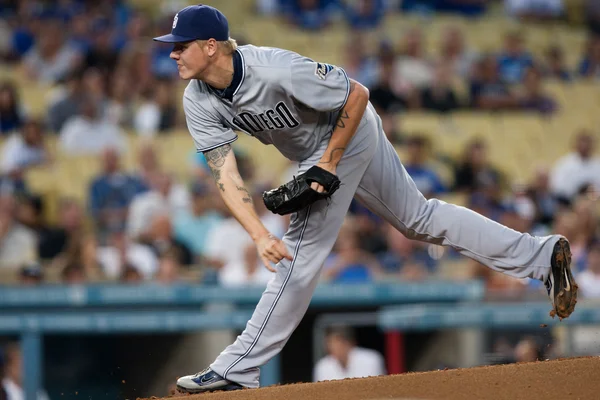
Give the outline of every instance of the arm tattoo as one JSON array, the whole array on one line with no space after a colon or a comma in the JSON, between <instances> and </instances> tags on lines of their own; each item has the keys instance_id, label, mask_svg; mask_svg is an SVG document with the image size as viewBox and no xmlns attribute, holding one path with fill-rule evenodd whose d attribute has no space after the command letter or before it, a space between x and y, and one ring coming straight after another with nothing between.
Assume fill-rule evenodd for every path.
<instances>
[{"instance_id":1,"label":"arm tattoo","mask_svg":"<svg viewBox=\"0 0 600 400\"><path fill-rule=\"evenodd\" d=\"M342 111L339 116L337 121L336 126L340 128L345 128L346 125L345 124L344 119L349 119L349 115L348 115L347 111L343 110Z\"/></svg>"},{"instance_id":2,"label":"arm tattoo","mask_svg":"<svg viewBox=\"0 0 600 400\"><path fill-rule=\"evenodd\" d=\"M244 203L254 204L253 203L251 196L249 192L245 187L236 185L237 190L244 192L245 192L246 195L242 199Z\"/></svg>"},{"instance_id":3,"label":"arm tattoo","mask_svg":"<svg viewBox=\"0 0 600 400\"><path fill-rule=\"evenodd\" d=\"M330 151L328 159L324 161L320 161L320 163L326 164L331 162L333 160L333 156L336 151L342 152L342 154L345 150L345 148L343 147L337 147L339 148L334 148L334 149Z\"/></svg>"},{"instance_id":4,"label":"arm tattoo","mask_svg":"<svg viewBox=\"0 0 600 400\"><path fill-rule=\"evenodd\" d=\"M226 191L225 190L224 186L221 182L221 168L224 164L227 156L231 150L231 145L227 144L214 149L208 151L204 153L207 160L207 163L210 168L215 179L217 185L222 192Z\"/></svg>"}]
</instances>

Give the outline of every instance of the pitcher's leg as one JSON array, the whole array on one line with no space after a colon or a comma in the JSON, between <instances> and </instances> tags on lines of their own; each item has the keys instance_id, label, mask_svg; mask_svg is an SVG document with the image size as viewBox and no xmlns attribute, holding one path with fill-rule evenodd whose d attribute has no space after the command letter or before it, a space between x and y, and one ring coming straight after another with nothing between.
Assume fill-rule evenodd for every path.
<instances>
[{"instance_id":1,"label":"pitcher's leg","mask_svg":"<svg viewBox=\"0 0 600 400\"><path fill-rule=\"evenodd\" d=\"M534 237L526 233L521 233L497 223L469 209L434 199L428 200L421 194L401 163L392 145L388 141L380 140L378 150L361 181L356 196L365 205L384 218L409 238L453 247L462 254L476 260L493 269L518 278L529 277L546 281L550 271L550 262L554 247L561 236Z\"/></svg>"},{"instance_id":2,"label":"pitcher's leg","mask_svg":"<svg viewBox=\"0 0 600 400\"><path fill-rule=\"evenodd\" d=\"M227 347L209 368L227 380L252 388L259 387L259 367L280 352L305 314L318 281L322 266L333 246L357 187L376 149L377 138L373 129L369 132L362 131L357 132L350 147L338 166L337 173L342 183L337 192L328 201L320 201L295 215L290 227L283 240L293 257L292 261L283 260L278 266L275 278L270 281L244 331L233 344ZM319 160L310 160L301 165L301 170Z\"/></svg>"}]
</instances>

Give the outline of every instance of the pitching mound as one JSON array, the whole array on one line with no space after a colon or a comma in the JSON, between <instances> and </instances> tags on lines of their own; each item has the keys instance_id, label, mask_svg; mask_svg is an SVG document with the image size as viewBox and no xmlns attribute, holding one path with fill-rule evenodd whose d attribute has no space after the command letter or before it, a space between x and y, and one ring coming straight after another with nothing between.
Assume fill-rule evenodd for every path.
<instances>
[{"instance_id":1,"label":"pitching mound","mask_svg":"<svg viewBox=\"0 0 600 400\"><path fill-rule=\"evenodd\" d=\"M282 400L360 400L431 400L435 399L454 400L475 399L480 400L489 399L526 400L537 399L600 399L600 357L585 357L539 362L416 373L369 378L276 386L255 390L245 390L233 392L219 392L196 395L170 397L169 400Z\"/></svg>"}]
</instances>

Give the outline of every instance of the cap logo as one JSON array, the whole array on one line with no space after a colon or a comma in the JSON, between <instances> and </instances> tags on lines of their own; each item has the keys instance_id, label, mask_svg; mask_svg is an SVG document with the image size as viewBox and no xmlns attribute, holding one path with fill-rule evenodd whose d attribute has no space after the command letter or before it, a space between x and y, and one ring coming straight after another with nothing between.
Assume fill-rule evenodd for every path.
<instances>
[{"instance_id":1,"label":"cap logo","mask_svg":"<svg viewBox=\"0 0 600 400\"><path fill-rule=\"evenodd\" d=\"M175 29L178 21L178 14L176 14L173 21L172 29Z\"/></svg>"}]
</instances>

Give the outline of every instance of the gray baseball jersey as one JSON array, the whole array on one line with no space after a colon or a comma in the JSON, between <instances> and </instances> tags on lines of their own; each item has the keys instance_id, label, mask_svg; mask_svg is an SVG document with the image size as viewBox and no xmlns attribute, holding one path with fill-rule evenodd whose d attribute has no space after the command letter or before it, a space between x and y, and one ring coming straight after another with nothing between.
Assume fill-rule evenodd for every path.
<instances>
[{"instance_id":1,"label":"gray baseball jersey","mask_svg":"<svg viewBox=\"0 0 600 400\"><path fill-rule=\"evenodd\" d=\"M184 92L184 106L188 127L194 139L198 151L205 151L234 141L237 137L234 130L241 131L253 136L265 144L272 144L286 157L297 162L311 155L325 136L333 129L339 110L345 105L349 92L349 79L341 68L313 61L294 52L273 48L261 48L249 45L239 47L243 71L241 79L230 101L219 96L205 83L193 79Z\"/></svg>"},{"instance_id":2,"label":"gray baseball jersey","mask_svg":"<svg viewBox=\"0 0 600 400\"><path fill-rule=\"evenodd\" d=\"M434 199L428 200L419 192L383 131L381 120L370 103L336 170L342 185L328 202L320 201L291 216L290 226L282 240L292 255L292 261L282 260L277 266L277 271L267 286L247 327L233 344L227 347L210 366L212 370L229 380L251 388L259 386L259 368L281 350L305 314L318 281L322 266L334 244L352 199L357 199L409 238L441 245L451 246L461 253L493 269L515 277L546 280L549 274L552 251L560 236L535 237L515 231L490 220L470 210ZM184 102L188 125L199 151L205 151L234 141L236 136L233 130L241 130L268 144L272 144L290 159L300 161L300 173L317 163L325 150L339 110L345 105L349 95L349 81L343 70L337 67L312 61L295 53L278 49L243 46L239 49L241 76L230 101L214 93L214 89L201 82L192 81L186 89Z\"/></svg>"}]
</instances>

